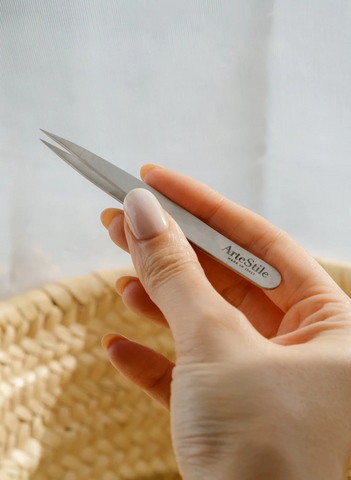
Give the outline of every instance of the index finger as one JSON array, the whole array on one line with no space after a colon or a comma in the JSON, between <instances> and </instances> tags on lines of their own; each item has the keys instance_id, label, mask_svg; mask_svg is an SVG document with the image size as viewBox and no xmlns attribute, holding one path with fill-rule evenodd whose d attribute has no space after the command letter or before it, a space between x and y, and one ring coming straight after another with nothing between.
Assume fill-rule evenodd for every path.
<instances>
[{"instance_id":1,"label":"index finger","mask_svg":"<svg viewBox=\"0 0 351 480\"><path fill-rule=\"evenodd\" d=\"M282 277L281 283L275 290L264 290L265 294L280 308L285 312L295 304L309 296L333 291L337 292L341 291L337 285L325 271L302 246L297 243L288 233L277 227L261 216L231 201L206 185L183 174L155 165L144 165L141 170L141 177L145 182L226 237L271 265L279 271Z\"/></svg>"}]
</instances>

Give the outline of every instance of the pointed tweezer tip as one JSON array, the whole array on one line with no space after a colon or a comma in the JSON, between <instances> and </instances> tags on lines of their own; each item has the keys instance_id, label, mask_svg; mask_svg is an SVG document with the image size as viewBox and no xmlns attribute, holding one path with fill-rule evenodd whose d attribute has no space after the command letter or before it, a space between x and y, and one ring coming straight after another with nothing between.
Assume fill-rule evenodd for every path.
<instances>
[{"instance_id":1,"label":"pointed tweezer tip","mask_svg":"<svg viewBox=\"0 0 351 480\"><path fill-rule=\"evenodd\" d=\"M46 141L42 139L40 139L42 143L43 143L52 151L61 158L66 161L68 161L68 157L69 158L73 157L69 153L62 150Z\"/></svg>"},{"instance_id":2,"label":"pointed tweezer tip","mask_svg":"<svg viewBox=\"0 0 351 480\"><path fill-rule=\"evenodd\" d=\"M50 144L52 143L47 142L41 138L38 139L42 142L44 142L42 143L51 149L49 150L51 150L62 158L62 154L66 154L67 156L67 152L65 152L59 148L58 148L53 145ZM61 152L61 156L60 154Z\"/></svg>"},{"instance_id":3,"label":"pointed tweezer tip","mask_svg":"<svg viewBox=\"0 0 351 480\"><path fill-rule=\"evenodd\" d=\"M44 130L45 129L38 129L48 136L51 137L54 135L50 133L49 132Z\"/></svg>"}]
</instances>

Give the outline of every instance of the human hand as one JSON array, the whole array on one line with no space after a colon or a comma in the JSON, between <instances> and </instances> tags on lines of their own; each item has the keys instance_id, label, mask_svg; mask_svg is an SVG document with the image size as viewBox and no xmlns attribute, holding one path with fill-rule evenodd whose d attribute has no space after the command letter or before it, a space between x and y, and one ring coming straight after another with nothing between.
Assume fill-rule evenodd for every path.
<instances>
[{"instance_id":1,"label":"human hand","mask_svg":"<svg viewBox=\"0 0 351 480\"><path fill-rule=\"evenodd\" d=\"M130 252L138 277L121 277L115 287L131 310L171 329L174 339L177 359L175 365L157 352L117 335L109 334L102 340L112 363L119 371L165 407L171 409L171 431L177 461L184 480L229 479L342 479L351 453L351 301L311 256L287 234L256 214L226 199L206 186L185 176L160 167L147 165L142 170L142 177L145 182L196 216L216 230L274 267L281 273L282 283L274 290L262 290L197 249L192 248L173 219L162 209L150 192L135 190L126 195L124 210L110 209L103 211L102 220L114 242L120 247Z\"/></svg>"}]
</instances>

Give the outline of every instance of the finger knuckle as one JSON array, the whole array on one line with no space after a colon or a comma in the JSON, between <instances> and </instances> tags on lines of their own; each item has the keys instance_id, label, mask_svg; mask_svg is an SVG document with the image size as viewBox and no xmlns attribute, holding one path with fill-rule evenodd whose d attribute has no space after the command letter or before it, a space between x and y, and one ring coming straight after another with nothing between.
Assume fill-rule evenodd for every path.
<instances>
[{"instance_id":1,"label":"finger knuckle","mask_svg":"<svg viewBox=\"0 0 351 480\"><path fill-rule=\"evenodd\" d=\"M287 244L291 242L292 238L287 232L272 225L265 230L258 237L254 238L249 247L249 251L259 251L260 255L264 256L279 242L283 242Z\"/></svg>"},{"instance_id":2,"label":"finger knuckle","mask_svg":"<svg viewBox=\"0 0 351 480\"><path fill-rule=\"evenodd\" d=\"M151 253L146 256L142 270L143 272L143 278L147 286L150 291L159 288L183 274L188 268L198 268L198 263L195 254L191 255L187 251L179 250L175 251L172 249L165 247Z\"/></svg>"}]
</instances>

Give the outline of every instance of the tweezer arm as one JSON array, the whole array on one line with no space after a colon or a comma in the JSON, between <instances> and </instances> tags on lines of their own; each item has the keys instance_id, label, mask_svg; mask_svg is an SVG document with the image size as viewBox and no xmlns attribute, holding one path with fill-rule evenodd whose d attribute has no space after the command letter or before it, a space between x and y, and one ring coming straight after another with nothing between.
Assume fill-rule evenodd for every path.
<instances>
[{"instance_id":1,"label":"tweezer arm","mask_svg":"<svg viewBox=\"0 0 351 480\"><path fill-rule=\"evenodd\" d=\"M279 272L271 266L237 245L211 228L189 212L185 210L151 187L116 166L78 145L43 130L47 135L67 150L69 154L43 141L47 146L72 167L93 183L117 200L123 204L126 193L136 188L145 188L154 194L162 206L177 222L190 242L218 261L256 285L264 289L273 289L279 286L281 279Z\"/></svg>"},{"instance_id":2,"label":"tweezer arm","mask_svg":"<svg viewBox=\"0 0 351 480\"><path fill-rule=\"evenodd\" d=\"M204 223L196 217L162 195L154 189L145 184L145 188L151 191L158 199L165 210L174 218L181 228L188 240L194 245L218 261L259 287L265 289L273 289L280 285L281 280L281 276L277 270L268 264L231 241Z\"/></svg>"}]
</instances>

